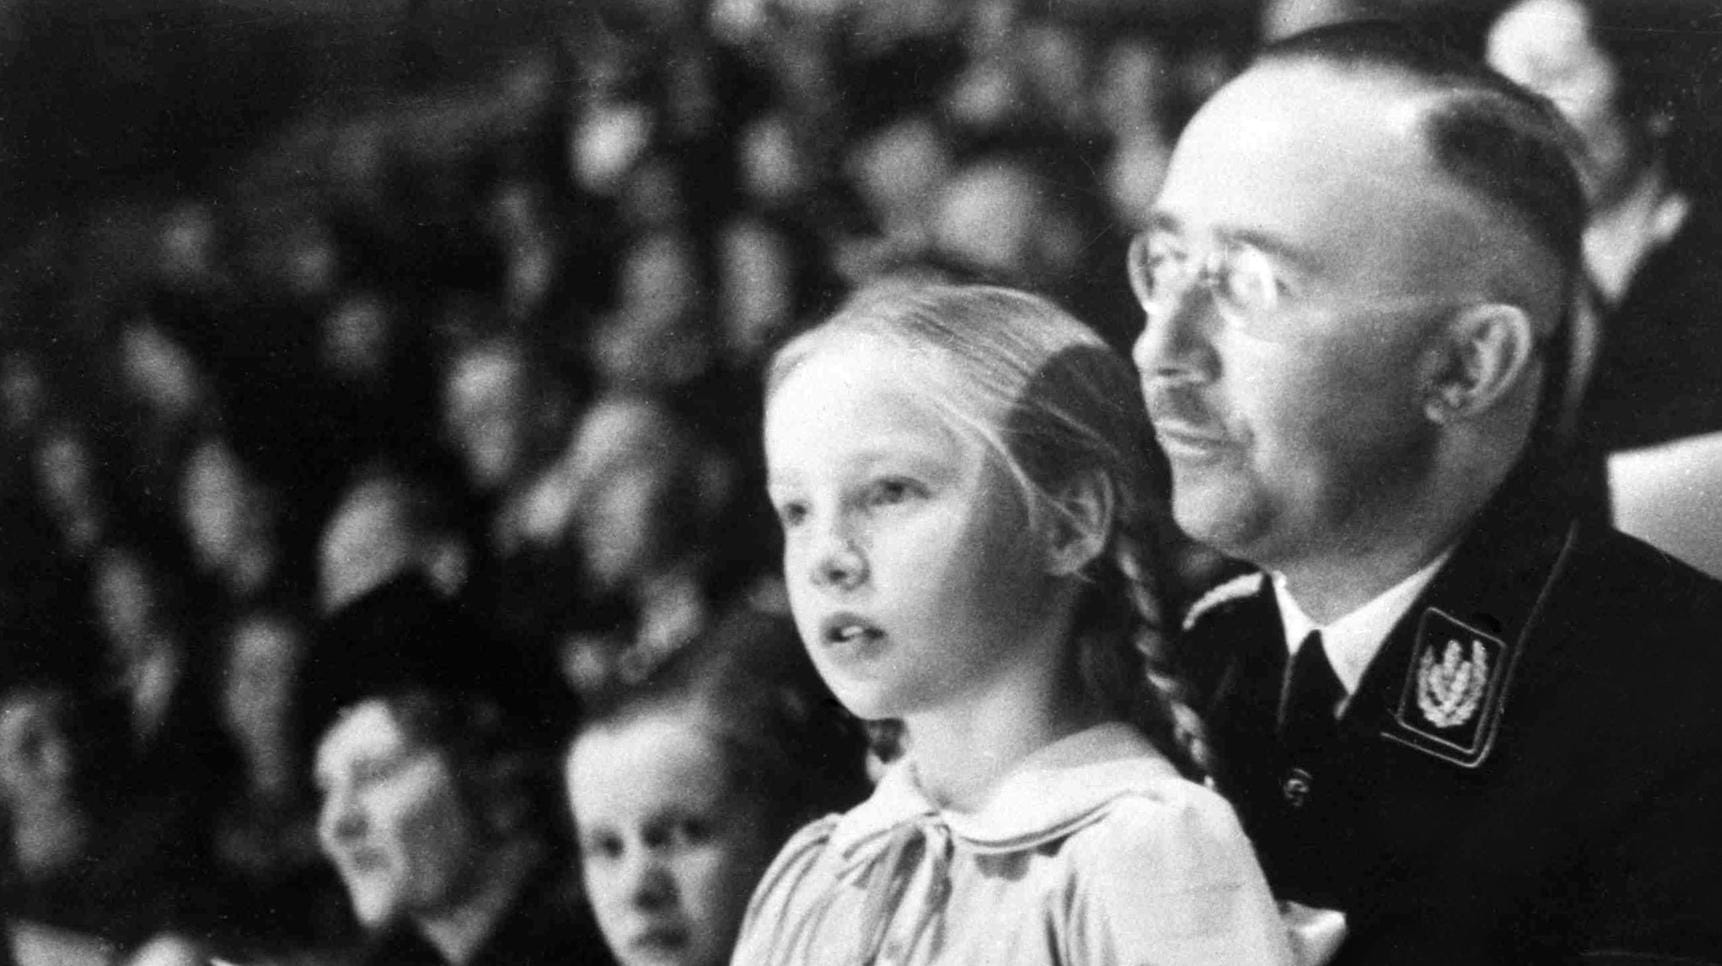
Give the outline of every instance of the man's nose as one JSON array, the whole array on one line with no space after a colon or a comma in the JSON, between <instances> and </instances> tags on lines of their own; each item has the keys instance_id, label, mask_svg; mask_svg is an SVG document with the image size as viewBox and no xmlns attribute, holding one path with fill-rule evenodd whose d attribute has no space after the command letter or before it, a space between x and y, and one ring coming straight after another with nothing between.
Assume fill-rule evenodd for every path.
<instances>
[{"instance_id":1,"label":"man's nose","mask_svg":"<svg viewBox=\"0 0 1722 966\"><path fill-rule=\"evenodd\" d=\"M1144 379L1191 383L1210 382L1219 376L1219 358L1213 342L1213 335L1219 322L1212 294L1206 285L1193 282L1182 287L1180 291L1165 293L1153 306L1144 306L1145 326L1133 345L1132 359Z\"/></svg>"}]
</instances>

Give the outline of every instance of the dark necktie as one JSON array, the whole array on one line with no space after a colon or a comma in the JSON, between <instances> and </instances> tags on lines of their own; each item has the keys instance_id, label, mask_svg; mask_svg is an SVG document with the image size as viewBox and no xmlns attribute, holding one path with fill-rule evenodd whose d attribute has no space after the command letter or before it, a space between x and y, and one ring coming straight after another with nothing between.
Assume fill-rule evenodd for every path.
<instances>
[{"instance_id":1,"label":"dark necktie","mask_svg":"<svg viewBox=\"0 0 1722 966\"><path fill-rule=\"evenodd\" d=\"M1319 631L1312 631L1300 645L1291 666L1285 697L1279 718L1279 733L1283 747L1294 754L1324 745L1335 729L1335 708L1346 693L1326 654Z\"/></svg>"}]
</instances>

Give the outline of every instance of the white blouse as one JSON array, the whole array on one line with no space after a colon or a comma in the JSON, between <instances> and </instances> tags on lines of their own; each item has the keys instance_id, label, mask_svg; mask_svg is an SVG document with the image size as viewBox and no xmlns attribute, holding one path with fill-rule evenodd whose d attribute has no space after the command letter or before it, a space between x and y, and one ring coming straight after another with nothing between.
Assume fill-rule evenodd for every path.
<instances>
[{"instance_id":1,"label":"white blouse","mask_svg":"<svg viewBox=\"0 0 1722 966\"><path fill-rule=\"evenodd\" d=\"M800 831L778 856L753 897L732 962L736 966L944 964L982 966L1045 964L1281 964L1293 962L1286 932L1252 850L1229 805L1218 794L1185 779L1135 729L1115 722L1090 728L1036 752L1012 770L982 809L970 815L941 811L918 789L910 760L892 765L869 800L844 815L827 817Z\"/></svg>"}]
</instances>

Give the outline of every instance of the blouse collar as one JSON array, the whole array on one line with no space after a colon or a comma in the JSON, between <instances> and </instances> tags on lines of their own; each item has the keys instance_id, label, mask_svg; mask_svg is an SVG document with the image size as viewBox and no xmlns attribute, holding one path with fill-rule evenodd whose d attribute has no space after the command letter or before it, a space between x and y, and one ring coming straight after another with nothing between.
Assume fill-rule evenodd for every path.
<instances>
[{"instance_id":1,"label":"blouse collar","mask_svg":"<svg viewBox=\"0 0 1722 966\"><path fill-rule=\"evenodd\" d=\"M1032 753L1009 771L980 810L970 813L945 812L933 803L915 781L912 754L887 769L871 797L841 818L830 843L847 864L864 861L895 829L906 824L941 826L949 830L957 846L976 853L993 854L1025 850L1062 837L1099 818L1111 802L1126 794L1152 794L1167 781L1181 778L1172 764L1135 728L1120 722L1107 722L1078 732Z\"/></svg>"}]
</instances>

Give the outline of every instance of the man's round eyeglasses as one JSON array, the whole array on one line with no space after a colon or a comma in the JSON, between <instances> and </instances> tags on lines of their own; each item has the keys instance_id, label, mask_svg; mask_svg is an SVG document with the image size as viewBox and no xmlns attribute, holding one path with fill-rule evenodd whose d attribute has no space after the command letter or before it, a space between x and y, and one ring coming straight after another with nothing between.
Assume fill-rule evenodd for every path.
<instances>
[{"instance_id":1,"label":"man's round eyeglasses","mask_svg":"<svg viewBox=\"0 0 1722 966\"><path fill-rule=\"evenodd\" d=\"M1150 230L1132 239L1127 258L1128 275L1135 297L1145 310L1166 309L1184 296L1192 285L1201 285L1223 313L1236 319L1256 319L1282 308L1284 285L1270 256L1257 247L1239 241L1224 242L1198 257L1180 240L1168 233Z\"/></svg>"}]
</instances>

